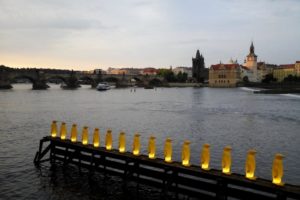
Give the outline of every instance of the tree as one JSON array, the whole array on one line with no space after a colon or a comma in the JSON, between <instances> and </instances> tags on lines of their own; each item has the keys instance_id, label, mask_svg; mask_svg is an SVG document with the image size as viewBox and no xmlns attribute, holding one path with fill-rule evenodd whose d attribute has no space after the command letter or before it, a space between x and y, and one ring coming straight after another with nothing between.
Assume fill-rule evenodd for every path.
<instances>
[{"instance_id":1,"label":"tree","mask_svg":"<svg viewBox=\"0 0 300 200\"><path fill-rule=\"evenodd\" d=\"M278 80L272 76L274 75L272 74L267 74L266 76L265 74L264 80L263 78L262 83L266 83L275 82Z\"/></svg>"},{"instance_id":2,"label":"tree","mask_svg":"<svg viewBox=\"0 0 300 200\"><path fill-rule=\"evenodd\" d=\"M291 75L288 75L288 76L284 78L283 82L300 82L300 77L295 76Z\"/></svg>"},{"instance_id":3,"label":"tree","mask_svg":"<svg viewBox=\"0 0 300 200\"><path fill-rule=\"evenodd\" d=\"M176 82L177 80L172 70L168 69L159 69L158 71L158 75L164 78L166 81L171 82Z\"/></svg>"},{"instance_id":4,"label":"tree","mask_svg":"<svg viewBox=\"0 0 300 200\"><path fill-rule=\"evenodd\" d=\"M183 73L180 71L177 75L177 81L180 82L186 82L188 78L187 72L186 74L185 72Z\"/></svg>"}]
</instances>

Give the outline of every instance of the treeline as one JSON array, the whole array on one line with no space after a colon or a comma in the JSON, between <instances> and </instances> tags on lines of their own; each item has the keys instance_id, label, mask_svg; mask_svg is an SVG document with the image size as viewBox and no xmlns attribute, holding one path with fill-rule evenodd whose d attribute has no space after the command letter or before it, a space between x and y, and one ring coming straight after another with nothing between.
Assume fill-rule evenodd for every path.
<instances>
[{"instance_id":1,"label":"treeline","mask_svg":"<svg viewBox=\"0 0 300 200\"><path fill-rule=\"evenodd\" d=\"M295 75L289 75L283 79L284 80L280 82L284 83L300 83L300 77ZM274 75L272 74L267 74L263 80L262 79L262 83L267 83L278 82L278 80L272 76Z\"/></svg>"},{"instance_id":2,"label":"treeline","mask_svg":"<svg viewBox=\"0 0 300 200\"><path fill-rule=\"evenodd\" d=\"M0 71L13 71L13 68L10 68L6 66L2 65L0 65Z\"/></svg>"},{"instance_id":3,"label":"treeline","mask_svg":"<svg viewBox=\"0 0 300 200\"><path fill-rule=\"evenodd\" d=\"M295 82L300 83L300 77L295 75L293 76L294 75L290 75L286 77L285 77L283 81L283 82L290 83Z\"/></svg>"},{"instance_id":4,"label":"treeline","mask_svg":"<svg viewBox=\"0 0 300 200\"><path fill-rule=\"evenodd\" d=\"M79 71L68 70L64 69L58 69L42 68L13 68L2 65L0 65L0 70L3 71L1 70L10 71L17 71L26 72L41 71L45 73L60 74L65 73L63 74L68 74L79 72Z\"/></svg>"},{"instance_id":5,"label":"treeline","mask_svg":"<svg viewBox=\"0 0 300 200\"><path fill-rule=\"evenodd\" d=\"M174 73L172 70L168 69L159 69L157 75L163 77L166 81L171 82L186 82L188 79L188 74L186 73L179 72L177 75L175 74Z\"/></svg>"}]
</instances>

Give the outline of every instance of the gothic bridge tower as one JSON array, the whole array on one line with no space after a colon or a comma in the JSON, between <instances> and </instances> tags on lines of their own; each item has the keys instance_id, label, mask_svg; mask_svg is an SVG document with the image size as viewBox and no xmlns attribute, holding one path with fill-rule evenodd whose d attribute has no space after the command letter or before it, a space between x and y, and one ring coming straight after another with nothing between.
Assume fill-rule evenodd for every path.
<instances>
[{"instance_id":1,"label":"gothic bridge tower","mask_svg":"<svg viewBox=\"0 0 300 200\"><path fill-rule=\"evenodd\" d=\"M193 79L194 77L197 81L198 82L203 82L208 79L208 71L205 67L204 57L200 54L199 50L197 50L195 58L192 58L192 69Z\"/></svg>"}]
</instances>

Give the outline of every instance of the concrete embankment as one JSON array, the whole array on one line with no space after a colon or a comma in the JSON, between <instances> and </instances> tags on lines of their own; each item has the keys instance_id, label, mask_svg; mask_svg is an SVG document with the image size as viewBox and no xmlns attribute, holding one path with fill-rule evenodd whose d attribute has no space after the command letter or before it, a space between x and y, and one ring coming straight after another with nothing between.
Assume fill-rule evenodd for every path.
<instances>
[{"instance_id":1,"label":"concrete embankment","mask_svg":"<svg viewBox=\"0 0 300 200\"><path fill-rule=\"evenodd\" d=\"M203 84L201 83L169 83L165 86L168 87L203 87Z\"/></svg>"}]
</instances>

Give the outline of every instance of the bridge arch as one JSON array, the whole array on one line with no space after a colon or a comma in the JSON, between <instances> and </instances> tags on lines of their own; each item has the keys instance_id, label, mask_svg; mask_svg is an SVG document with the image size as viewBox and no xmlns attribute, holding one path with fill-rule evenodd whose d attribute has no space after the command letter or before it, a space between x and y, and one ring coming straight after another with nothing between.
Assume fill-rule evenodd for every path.
<instances>
[{"instance_id":1,"label":"bridge arch","mask_svg":"<svg viewBox=\"0 0 300 200\"><path fill-rule=\"evenodd\" d=\"M149 80L149 85L155 86L158 87L163 85L163 83L160 79L156 78L152 78L154 79Z\"/></svg>"},{"instance_id":2,"label":"bridge arch","mask_svg":"<svg viewBox=\"0 0 300 200\"><path fill-rule=\"evenodd\" d=\"M62 82L67 83L67 81L65 77L57 75L53 75L55 76L51 76L47 77L46 81L49 82L52 80L60 80Z\"/></svg>"},{"instance_id":3,"label":"bridge arch","mask_svg":"<svg viewBox=\"0 0 300 200\"><path fill-rule=\"evenodd\" d=\"M49 87L46 83L45 79L40 79L39 76L35 77L29 76L31 75L24 74L21 74L13 76L10 78L10 80L15 81L19 79L25 79L29 80L32 84L32 89L35 90L43 90L49 88Z\"/></svg>"},{"instance_id":4,"label":"bridge arch","mask_svg":"<svg viewBox=\"0 0 300 200\"><path fill-rule=\"evenodd\" d=\"M119 79L115 77L111 76L112 77L108 77L104 78L104 81L108 82L112 82L116 83L119 82Z\"/></svg>"},{"instance_id":5,"label":"bridge arch","mask_svg":"<svg viewBox=\"0 0 300 200\"><path fill-rule=\"evenodd\" d=\"M91 87L96 87L97 81L91 77L87 76L82 76L84 77L80 77L78 80L80 84L84 84L91 85Z\"/></svg>"},{"instance_id":6,"label":"bridge arch","mask_svg":"<svg viewBox=\"0 0 300 200\"><path fill-rule=\"evenodd\" d=\"M12 76L11 81L16 82L17 80L24 79L28 80L32 83L35 84L36 80L32 77L27 75L18 75L13 77Z\"/></svg>"}]
</instances>

